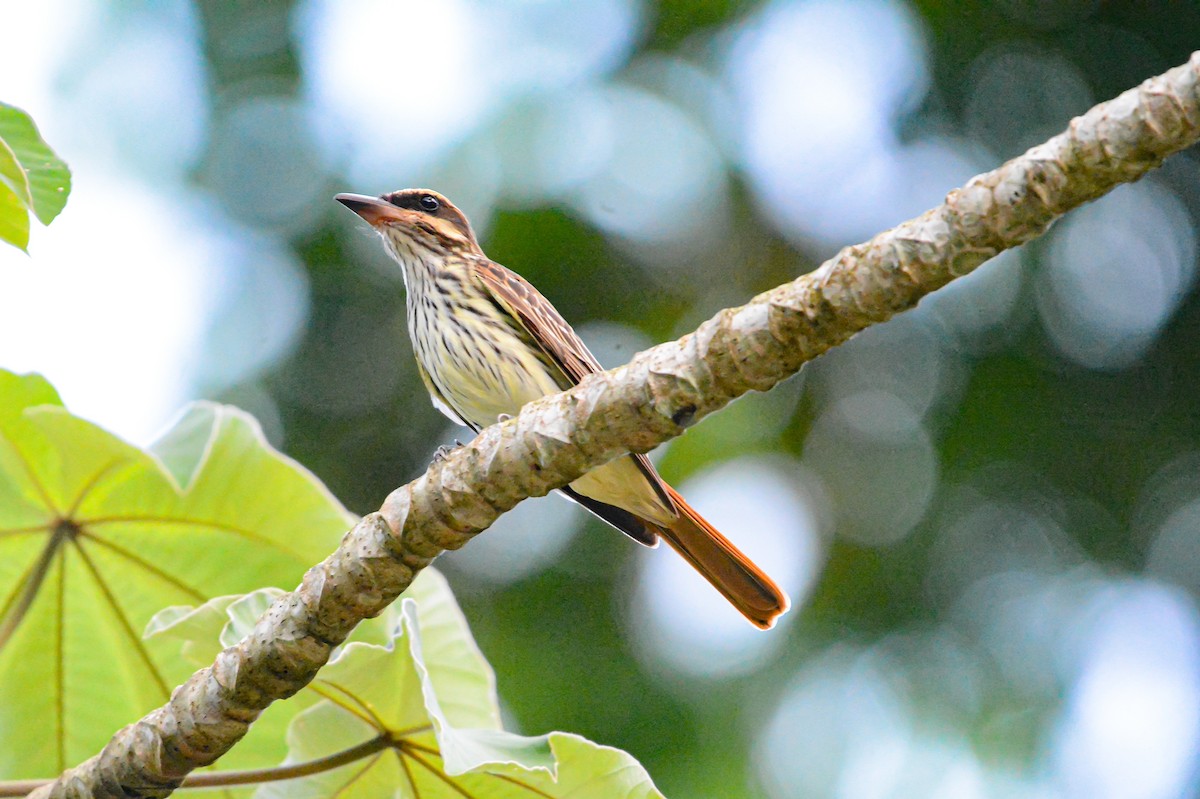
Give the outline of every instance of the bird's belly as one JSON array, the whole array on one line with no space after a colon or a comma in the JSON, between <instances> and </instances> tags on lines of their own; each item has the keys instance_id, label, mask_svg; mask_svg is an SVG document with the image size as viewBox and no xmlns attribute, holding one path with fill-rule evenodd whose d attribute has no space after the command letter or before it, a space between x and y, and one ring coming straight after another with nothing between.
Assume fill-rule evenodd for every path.
<instances>
[{"instance_id":1,"label":"bird's belly","mask_svg":"<svg viewBox=\"0 0 1200 799\"><path fill-rule=\"evenodd\" d=\"M479 427L490 425L503 415L514 416L527 403L564 390L561 374L555 374L530 343L505 326L488 323L474 313L417 315L409 320L415 354L437 389L450 407L462 420ZM616 506L660 524L670 523L676 513L664 505L647 478L630 457L622 457L591 471L569 485L580 494L603 503Z\"/></svg>"},{"instance_id":2,"label":"bird's belly","mask_svg":"<svg viewBox=\"0 0 1200 799\"><path fill-rule=\"evenodd\" d=\"M502 367L498 374L486 369L460 369L455 376L448 377L445 392L448 402L469 422L482 427L492 424L503 416L515 416L525 404L560 390L548 377L544 381L538 379L537 373Z\"/></svg>"},{"instance_id":3,"label":"bird's belly","mask_svg":"<svg viewBox=\"0 0 1200 799\"><path fill-rule=\"evenodd\" d=\"M448 404L463 420L480 427L492 424L502 415L514 416L526 403L563 390L547 366L526 343L505 327L485 324L468 315L466 319L438 319L427 325L418 325L431 335L413 335L414 349L417 357Z\"/></svg>"}]
</instances>

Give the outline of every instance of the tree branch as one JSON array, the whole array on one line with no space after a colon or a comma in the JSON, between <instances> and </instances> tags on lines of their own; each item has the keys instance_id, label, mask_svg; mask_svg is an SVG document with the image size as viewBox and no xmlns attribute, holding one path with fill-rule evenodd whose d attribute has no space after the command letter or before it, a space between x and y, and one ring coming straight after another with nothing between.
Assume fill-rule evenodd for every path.
<instances>
[{"instance_id":1,"label":"tree branch","mask_svg":"<svg viewBox=\"0 0 1200 799\"><path fill-rule=\"evenodd\" d=\"M523 498L543 495L624 452L650 450L749 390L766 390L797 371L800 366L867 327L914 306L924 296L999 253L1038 236L1060 215L1142 175L1200 138L1200 52L1186 64L1150 80L1072 121L1067 131L948 195L944 204L861 245L847 248L814 272L761 295L742 307L724 310L685 337L641 353L624 367L591 377L573 390L527 405L517 417L492 427L430 467L424 476L390 494L380 511L367 516L347 534L337 551L307 573L299 589L280 598L259 621L252 635L226 650L174 692L170 702L117 733L102 752L31 795L39 797L160 797L168 795L192 769L212 763L237 742L263 709L306 685L359 620L379 614L439 552L459 548Z\"/></svg>"}]
</instances>

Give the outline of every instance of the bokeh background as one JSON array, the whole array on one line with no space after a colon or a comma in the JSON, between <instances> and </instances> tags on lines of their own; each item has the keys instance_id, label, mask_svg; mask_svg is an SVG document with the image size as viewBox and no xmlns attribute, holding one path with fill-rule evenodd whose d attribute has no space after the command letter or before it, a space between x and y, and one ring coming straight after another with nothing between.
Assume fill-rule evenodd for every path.
<instances>
[{"instance_id":1,"label":"bokeh background","mask_svg":"<svg viewBox=\"0 0 1200 799\"><path fill-rule=\"evenodd\" d=\"M640 0L275 0L271 2L47 0L3 6L0 99L26 108L74 170L76 188L60 221L34 233L30 257L0 250L0 367L46 373L75 411L145 444L188 398L220 398L256 413L272 441L315 471L350 508L364 513L423 469L437 445L463 436L430 407L413 365L404 326L402 281L371 233L330 195L424 185L442 190L468 211L490 255L533 280L610 367L936 203L953 187L1061 130L1073 115L1185 59L1200 37L1196 3L1005 0L990 2ZM1076 797L1148 799L1196 796L1200 712L1200 298L1195 290L1200 170L1187 152L1153 175L1069 216L1045 238L985 266L891 323L871 329L769 394L748 396L656 453L663 474L787 586L796 607L770 635L752 631L667 550L642 550L556 497L528 502L462 551L440 559L496 672L511 725L528 733L565 728L633 752L670 797Z\"/></svg>"}]
</instances>

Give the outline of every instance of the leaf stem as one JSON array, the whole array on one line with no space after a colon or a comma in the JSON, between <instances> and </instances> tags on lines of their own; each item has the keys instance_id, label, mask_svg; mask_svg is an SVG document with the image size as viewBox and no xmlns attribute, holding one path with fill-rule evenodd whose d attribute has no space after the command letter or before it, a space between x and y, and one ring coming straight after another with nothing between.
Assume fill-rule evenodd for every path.
<instances>
[{"instance_id":1,"label":"leaf stem","mask_svg":"<svg viewBox=\"0 0 1200 799\"><path fill-rule=\"evenodd\" d=\"M40 588L50 570L53 557L63 543L71 537L71 523L61 519L56 525L31 572L26 574L24 586L20 590L20 595L15 605L7 609L0 619L0 651L2 651L26 615L37 596Z\"/></svg>"},{"instance_id":2,"label":"leaf stem","mask_svg":"<svg viewBox=\"0 0 1200 799\"><path fill-rule=\"evenodd\" d=\"M267 768L224 772L197 773L187 776L181 788L207 788L246 785L300 778L332 770L370 756L396 745L398 741L391 735L384 733L347 749L310 761ZM0 797L22 797L36 789L54 781L49 779L17 781L0 781Z\"/></svg>"},{"instance_id":3,"label":"leaf stem","mask_svg":"<svg viewBox=\"0 0 1200 799\"><path fill-rule=\"evenodd\" d=\"M301 778L335 769L384 750L394 745L392 737L386 732L347 749L310 761L267 768L249 770L195 774L184 780L183 788L201 788L253 784Z\"/></svg>"}]
</instances>

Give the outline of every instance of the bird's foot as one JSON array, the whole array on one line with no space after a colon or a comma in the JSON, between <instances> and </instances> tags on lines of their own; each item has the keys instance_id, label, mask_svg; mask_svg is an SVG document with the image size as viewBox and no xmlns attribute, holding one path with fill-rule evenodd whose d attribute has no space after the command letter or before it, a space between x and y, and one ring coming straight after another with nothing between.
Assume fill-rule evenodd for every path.
<instances>
[{"instance_id":1,"label":"bird's foot","mask_svg":"<svg viewBox=\"0 0 1200 799\"><path fill-rule=\"evenodd\" d=\"M446 459L454 450L464 445L455 438L453 446L447 445L440 445L435 451L433 455L433 463L439 463Z\"/></svg>"}]
</instances>

